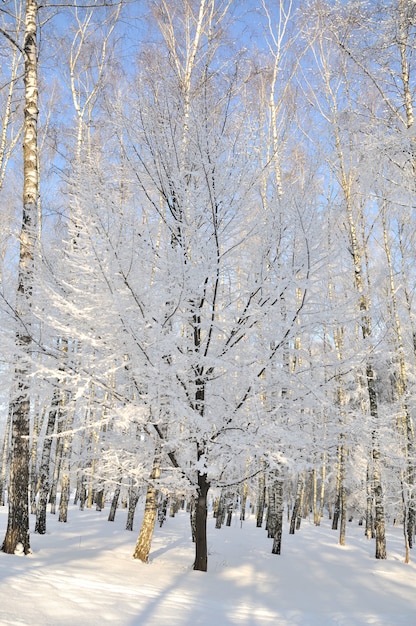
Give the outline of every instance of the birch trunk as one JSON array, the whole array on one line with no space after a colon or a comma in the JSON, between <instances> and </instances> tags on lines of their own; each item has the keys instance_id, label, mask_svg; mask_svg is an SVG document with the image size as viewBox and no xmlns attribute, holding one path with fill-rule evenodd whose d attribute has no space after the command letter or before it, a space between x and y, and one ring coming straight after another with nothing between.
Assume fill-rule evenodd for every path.
<instances>
[{"instance_id":1,"label":"birch trunk","mask_svg":"<svg viewBox=\"0 0 416 626\"><path fill-rule=\"evenodd\" d=\"M11 458L9 488L9 504L7 528L2 550L10 554L14 553L19 545L25 555L30 553L29 520L29 475L30 453L29 443L30 431L30 395L29 382L31 371L29 356L31 350L32 338L31 310L34 276L34 259L37 229L39 190L37 128L38 114L37 53L37 18L38 6L36 0L26 0L24 46L24 86L25 94L23 156L23 208L18 269L18 281L16 311L16 317L20 321L16 334L16 350L19 355L14 374L15 385L13 398L11 402L12 427L11 440Z\"/></svg>"},{"instance_id":2,"label":"birch trunk","mask_svg":"<svg viewBox=\"0 0 416 626\"><path fill-rule=\"evenodd\" d=\"M299 475L297 482L297 487L294 506L292 512L290 524L289 534L295 534L295 530L299 528L298 523L299 518L300 520L300 512L301 508L303 491L304 487L304 480L302 475Z\"/></svg>"},{"instance_id":3,"label":"birch trunk","mask_svg":"<svg viewBox=\"0 0 416 626\"><path fill-rule=\"evenodd\" d=\"M397 359L398 359L397 392L401 404L402 420L401 418L404 443L404 454L406 461L406 479L402 481L402 495L405 532L407 537L405 545L407 562L408 562L409 547L413 548L413 536L415 527L416 507L414 488L415 479L414 470L414 431L413 422L408 403L408 376L405 357L402 329L397 298L396 284L388 234L387 230L386 207L384 201L382 209L382 220L384 245L389 271L390 295L395 332Z\"/></svg>"},{"instance_id":4,"label":"birch trunk","mask_svg":"<svg viewBox=\"0 0 416 626\"><path fill-rule=\"evenodd\" d=\"M36 508L36 514L35 533L46 534L46 514L47 504L50 486L50 461L53 438L52 437L55 427L59 410L60 396L60 392L57 388L54 393L51 407L49 412L42 452L39 474L40 485L38 498Z\"/></svg>"},{"instance_id":5,"label":"birch trunk","mask_svg":"<svg viewBox=\"0 0 416 626\"><path fill-rule=\"evenodd\" d=\"M58 483L61 471L62 454L63 446L63 439L61 435L63 428L63 420L62 416L59 416L57 427L57 438L55 450L55 459L53 475L49 498L50 508L50 513L54 515L56 512L56 505L57 491Z\"/></svg>"},{"instance_id":6,"label":"birch trunk","mask_svg":"<svg viewBox=\"0 0 416 626\"><path fill-rule=\"evenodd\" d=\"M371 470L369 464L367 465L366 488L367 493L366 510L366 525L365 532L367 539L372 539L375 535L373 513L373 491L371 479Z\"/></svg>"},{"instance_id":7,"label":"birch trunk","mask_svg":"<svg viewBox=\"0 0 416 626\"><path fill-rule=\"evenodd\" d=\"M371 361L371 356L367 356L367 362L365 368L365 376L367 388L369 405L369 412L374 425L372 432L372 445L371 454L372 458L375 507L376 559L387 559L385 534L384 499L381 478L381 464L377 427L379 417L378 412L378 403L373 365ZM368 298L364 291L364 283L362 265L362 255L359 247L355 222L353 214L350 182L344 167L340 136L336 128L336 144L341 165L341 178L345 197L353 264L355 286L357 291L359 303L361 335L364 341L371 342L372 329Z\"/></svg>"},{"instance_id":8,"label":"birch trunk","mask_svg":"<svg viewBox=\"0 0 416 626\"><path fill-rule=\"evenodd\" d=\"M320 521L323 517L324 512L325 494L326 469L326 463L327 455L324 451L322 460L321 479L320 500L319 515L319 519L318 526L320 523Z\"/></svg>"},{"instance_id":9,"label":"birch trunk","mask_svg":"<svg viewBox=\"0 0 416 626\"><path fill-rule=\"evenodd\" d=\"M329 110L327 119L331 124L337 160L337 170L335 174L338 178L343 197L345 209L346 224L349 240L349 249L352 261L352 278L357 297L358 324L363 342L366 348L366 354L364 364L364 372L369 410L368 411L372 426L370 452L372 463L376 519L375 527L376 531L376 558L386 559L384 507L383 488L381 478L381 462L379 446L379 411L374 369L372 360L373 346L372 322L370 310L368 263L365 271L363 264L367 254L367 241L365 237L359 240L357 228L357 222L363 224L361 209L356 200L360 196L354 194L357 177L356 169L348 164L348 158L344 154L343 133L342 135L338 105L339 91L333 88L332 78L333 70L323 29L319 28L316 32L316 44L319 50L320 71L325 86L324 91ZM339 40L340 47L345 50L343 43ZM343 79L347 82L348 76L344 75ZM347 154L350 147L347 142ZM357 209L360 213L357 221ZM367 285L364 283L367 276Z\"/></svg>"},{"instance_id":10,"label":"birch trunk","mask_svg":"<svg viewBox=\"0 0 416 626\"><path fill-rule=\"evenodd\" d=\"M36 514L36 496L37 494L39 477L37 456L38 454L38 440L39 434L45 415L45 411L42 409L42 417L39 419L39 411L38 398L35 403L34 414L35 412L32 431L32 436L30 458L31 456L30 465L30 473L31 477L30 488L30 508L31 514Z\"/></svg>"},{"instance_id":11,"label":"birch trunk","mask_svg":"<svg viewBox=\"0 0 416 626\"><path fill-rule=\"evenodd\" d=\"M283 480L278 475L273 486L275 493L275 503L276 511L275 515L274 534L273 539L272 554L280 555L281 553L282 536L283 524L283 511L284 507L283 498Z\"/></svg>"},{"instance_id":12,"label":"birch trunk","mask_svg":"<svg viewBox=\"0 0 416 626\"><path fill-rule=\"evenodd\" d=\"M155 525L157 517L158 503L158 491L153 482L160 478L160 443L158 443L154 456L152 471L150 477L150 483L147 489L144 513L142 524L133 555L133 558L138 559L145 563L148 562Z\"/></svg>"},{"instance_id":13,"label":"birch trunk","mask_svg":"<svg viewBox=\"0 0 416 626\"><path fill-rule=\"evenodd\" d=\"M247 481L244 481L242 489L241 501L240 520L241 521L245 521L246 511L248 492L248 486Z\"/></svg>"},{"instance_id":14,"label":"birch trunk","mask_svg":"<svg viewBox=\"0 0 416 626\"><path fill-rule=\"evenodd\" d=\"M276 500L275 502L276 493L273 487L273 482L270 482L268 489L268 497L267 520L266 524L267 534L268 538L273 538L275 533L276 513Z\"/></svg>"},{"instance_id":15,"label":"birch trunk","mask_svg":"<svg viewBox=\"0 0 416 626\"><path fill-rule=\"evenodd\" d=\"M318 502L318 480L317 473L316 464L315 464L312 475L313 487L313 515L314 523L317 527L320 523L319 511Z\"/></svg>"},{"instance_id":16,"label":"birch trunk","mask_svg":"<svg viewBox=\"0 0 416 626\"><path fill-rule=\"evenodd\" d=\"M340 496L340 524L339 545L345 545L346 541L346 530L347 508L346 491L345 486L343 481L341 485Z\"/></svg>"},{"instance_id":17,"label":"birch trunk","mask_svg":"<svg viewBox=\"0 0 416 626\"><path fill-rule=\"evenodd\" d=\"M256 525L258 528L262 527L265 505L265 494L266 490L265 475L264 471L261 471L259 475L259 479L257 512L257 516Z\"/></svg>"},{"instance_id":18,"label":"birch trunk","mask_svg":"<svg viewBox=\"0 0 416 626\"><path fill-rule=\"evenodd\" d=\"M70 495L70 463L72 451L72 438L73 440L72 428L74 416L74 410L68 411L69 396L68 392L61 392L61 411L66 413L66 422L65 426L66 432L63 438L62 454L61 471L62 469L61 490L61 494L59 508L59 522L67 522L68 507ZM64 356L67 356L68 350L68 343L66 340L62 340L62 349ZM65 386L65 379L63 383Z\"/></svg>"},{"instance_id":19,"label":"birch trunk","mask_svg":"<svg viewBox=\"0 0 416 626\"><path fill-rule=\"evenodd\" d=\"M10 446L11 420L11 415L9 414L6 421L5 431L4 436L2 448L1 468L0 475L0 506L5 506L5 493L8 462Z\"/></svg>"}]
</instances>

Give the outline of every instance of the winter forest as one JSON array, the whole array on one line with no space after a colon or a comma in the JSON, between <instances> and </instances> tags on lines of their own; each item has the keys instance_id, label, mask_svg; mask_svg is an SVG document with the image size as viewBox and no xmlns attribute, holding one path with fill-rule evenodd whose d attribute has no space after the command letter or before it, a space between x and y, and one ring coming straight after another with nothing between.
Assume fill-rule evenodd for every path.
<instances>
[{"instance_id":1,"label":"winter forest","mask_svg":"<svg viewBox=\"0 0 416 626\"><path fill-rule=\"evenodd\" d=\"M270 551L279 556L284 543L283 520L293 535L308 515L316 526L330 518L334 543L348 544L348 519L360 526L377 560L388 558L387 528L402 528L402 560L409 563L416 530L416 454L413 422L416 410L416 156L415 89L416 3L412 0L148 0L70 1L5 0L0 6L0 350L0 504L7 512L7 527L0 541L2 552L31 554L30 520L35 519L35 534L46 534L50 512L63 524L70 521L70 505L101 511L111 521L126 507L128 528L132 529L136 507L145 507L130 549L136 560L148 562L154 528L179 510L187 511L194 548L193 570L208 571L207 516L214 514L217 528L251 512L271 540Z\"/></svg>"}]
</instances>

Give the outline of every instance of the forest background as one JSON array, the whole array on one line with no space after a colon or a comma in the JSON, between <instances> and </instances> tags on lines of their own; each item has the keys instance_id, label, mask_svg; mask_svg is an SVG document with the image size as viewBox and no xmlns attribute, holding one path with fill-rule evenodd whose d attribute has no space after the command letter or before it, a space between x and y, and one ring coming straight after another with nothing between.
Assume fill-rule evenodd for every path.
<instances>
[{"instance_id":1,"label":"forest background","mask_svg":"<svg viewBox=\"0 0 416 626\"><path fill-rule=\"evenodd\" d=\"M288 511L291 533L310 510L316 525L328 514L344 545L347 519L354 516L375 544L375 558L387 558L385 523L403 524L404 557L408 562L415 532L415 459L413 426L416 346L414 189L416 168L413 75L416 26L416 4L409 0L370 2L188 0L128 2L44 3L2 2L0 36L1 72L0 211L1 451L0 501L8 507L8 523L2 551L30 553L29 515L36 515L36 533L46 533L46 503L66 523L71 489L82 508L113 501L110 516L126 501L131 525L139 495L146 494L144 517L134 555L147 562L155 521L181 505L189 508L195 545L195 570L207 570L206 516L212 498L219 526L237 505L243 520L248 500L256 505L259 526L266 516L274 554L281 551L283 509Z\"/></svg>"}]
</instances>

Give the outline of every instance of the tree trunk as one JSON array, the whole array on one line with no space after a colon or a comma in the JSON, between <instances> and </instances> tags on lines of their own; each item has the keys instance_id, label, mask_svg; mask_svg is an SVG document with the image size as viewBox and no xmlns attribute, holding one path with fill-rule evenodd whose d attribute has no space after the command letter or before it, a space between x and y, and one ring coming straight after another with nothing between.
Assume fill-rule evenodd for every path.
<instances>
[{"instance_id":1,"label":"tree trunk","mask_svg":"<svg viewBox=\"0 0 416 626\"><path fill-rule=\"evenodd\" d=\"M346 541L346 523L347 515L346 494L346 490L344 485L342 483L340 493L340 526L339 545L345 545Z\"/></svg>"},{"instance_id":2,"label":"tree trunk","mask_svg":"<svg viewBox=\"0 0 416 626\"><path fill-rule=\"evenodd\" d=\"M59 506L59 513L58 522L67 522L68 507L70 496L70 458L72 450L72 436L69 434L65 435L62 450L62 461L61 466L62 470L61 485L61 492Z\"/></svg>"},{"instance_id":3,"label":"tree trunk","mask_svg":"<svg viewBox=\"0 0 416 626\"><path fill-rule=\"evenodd\" d=\"M24 45L24 84L25 94L23 156L23 210L20 237L16 315L19 325L16 333L17 363L14 374L15 385L11 402L12 427L10 476L9 483L9 504L7 528L2 550L11 555L20 546L25 555L30 553L29 521L30 405L30 394L29 383L31 370L30 359L32 336L31 310L34 276L34 256L37 232L39 183L37 132L38 110L37 61L37 16L38 8L36 0L26 0Z\"/></svg>"},{"instance_id":4,"label":"tree trunk","mask_svg":"<svg viewBox=\"0 0 416 626\"><path fill-rule=\"evenodd\" d=\"M372 436L372 479L374 491L375 519L376 548L375 555L375 559L386 559L387 555L386 544L383 493L381 477L381 464L378 440L378 435L375 429L373 429ZM370 405L370 413L375 422L378 418L378 409L374 373L371 364L367 363L366 372Z\"/></svg>"},{"instance_id":5,"label":"tree trunk","mask_svg":"<svg viewBox=\"0 0 416 626\"><path fill-rule=\"evenodd\" d=\"M171 500L169 510L169 517L174 518L180 507L180 505L179 501L177 497L172 497Z\"/></svg>"},{"instance_id":6,"label":"tree trunk","mask_svg":"<svg viewBox=\"0 0 416 626\"><path fill-rule=\"evenodd\" d=\"M262 470L259 475L259 490L258 494L257 515L256 525L258 528L262 527L263 519L264 515L265 501L265 495L266 489L265 478L265 474Z\"/></svg>"},{"instance_id":7,"label":"tree trunk","mask_svg":"<svg viewBox=\"0 0 416 626\"><path fill-rule=\"evenodd\" d=\"M31 451L30 455L31 459L30 462L31 473L30 496L30 508L31 514L36 514L36 499L39 479L37 463L38 439L40 430L45 414L44 409L42 412L42 417L40 420L37 403L36 402L34 413L35 412L32 432Z\"/></svg>"},{"instance_id":8,"label":"tree trunk","mask_svg":"<svg viewBox=\"0 0 416 626\"><path fill-rule=\"evenodd\" d=\"M96 511L101 511L104 509L105 501L105 491L103 487L102 487L96 492L95 501L96 507Z\"/></svg>"},{"instance_id":9,"label":"tree trunk","mask_svg":"<svg viewBox=\"0 0 416 626\"><path fill-rule=\"evenodd\" d=\"M69 467L67 472L66 470L62 475L61 486L61 491L59 507L59 514L58 521L66 523L67 521L67 517L68 507L70 495L70 484Z\"/></svg>"},{"instance_id":10,"label":"tree trunk","mask_svg":"<svg viewBox=\"0 0 416 626\"><path fill-rule=\"evenodd\" d=\"M39 475L40 482L38 499L36 509L36 514L35 533L42 534L46 534L46 514L47 504L50 486L50 459L53 439L52 437L55 427L57 417L60 398L60 390L55 390L48 418L43 446Z\"/></svg>"},{"instance_id":11,"label":"tree trunk","mask_svg":"<svg viewBox=\"0 0 416 626\"><path fill-rule=\"evenodd\" d=\"M283 481L281 478L277 478L277 479L274 483L276 512L274 534L272 550L272 554L280 555L281 553L282 534L283 526L283 512L284 508L283 503Z\"/></svg>"},{"instance_id":12,"label":"tree trunk","mask_svg":"<svg viewBox=\"0 0 416 626\"><path fill-rule=\"evenodd\" d=\"M153 534L157 516L158 504L158 491L153 483L160 478L160 450L161 452L160 444L158 444L155 451L152 470L150 477L150 483L147 489L143 521L133 556L133 558L138 559L147 564L150 551Z\"/></svg>"},{"instance_id":13,"label":"tree trunk","mask_svg":"<svg viewBox=\"0 0 416 626\"><path fill-rule=\"evenodd\" d=\"M147 489L144 514L140 532L133 555L133 558L138 559L145 563L148 562L157 515L157 510L158 506L157 501L157 490L153 485L149 485Z\"/></svg>"},{"instance_id":14,"label":"tree trunk","mask_svg":"<svg viewBox=\"0 0 416 626\"><path fill-rule=\"evenodd\" d=\"M340 545L345 545L346 537L346 529L347 507L346 499L345 476L346 452L345 437L342 431L340 434L340 450L339 454L340 472L339 504L340 528L339 541Z\"/></svg>"},{"instance_id":15,"label":"tree trunk","mask_svg":"<svg viewBox=\"0 0 416 626\"><path fill-rule=\"evenodd\" d=\"M247 481L244 481L242 489L241 504L240 521L245 521L248 490L248 486Z\"/></svg>"},{"instance_id":16,"label":"tree trunk","mask_svg":"<svg viewBox=\"0 0 416 626\"><path fill-rule=\"evenodd\" d=\"M79 507L82 512L85 508L85 504L87 499L86 482L86 478L83 474L81 478L80 490L79 499L80 503Z\"/></svg>"},{"instance_id":17,"label":"tree trunk","mask_svg":"<svg viewBox=\"0 0 416 626\"><path fill-rule=\"evenodd\" d=\"M130 485L129 493L128 512L126 524L126 530L133 531L133 525L135 512L140 493L138 488Z\"/></svg>"},{"instance_id":18,"label":"tree trunk","mask_svg":"<svg viewBox=\"0 0 416 626\"><path fill-rule=\"evenodd\" d=\"M340 514L341 504L341 488L340 485L337 489L335 498L333 515L332 520L332 530L338 530L338 526Z\"/></svg>"},{"instance_id":19,"label":"tree trunk","mask_svg":"<svg viewBox=\"0 0 416 626\"><path fill-rule=\"evenodd\" d=\"M292 512L290 524L289 534L295 534L295 529L299 529L300 524L299 519L300 521L300 513L302 501L303 487L303 479L302 475L299 475L297 483L297 488L294 506Z\"/></svg>"},{"instance_id":20,"label":"tree trunk","mask_svg":"<svg viewBox=\"0 0 416 626\"><path fill-rule=\"evenodd\" d=\"M2 550L11 555L20 549L26 554L30 553L29 522L29 460L30 456L29 443L29 418L30 404L28 396L28 390L24 382L18 384L21 394L13 404L12 445L12 457L10 469L9 490L9 511L7 528Z\"/></svg>"},{"instance_id":21,"label":"tree trunk","mask_svg":"<svg viewBox=\"0 0 416 626\"><path fill-rule=\"evenodd\" d=\"M227 501L227 494L223 488L220 495L218 500L216 514L216 521L215 528L220 530L225 520Z\"/></svg>"},{"instance_id":22,"label":"tree trunk","mask_svg":"<svg viewBox=\"0 0 416 626\"><path fill-rule=\"evenodd\" d=\"M195 503L195 559L193 567L194 570L203 571L207 571L208 554L207 547L207 497L210 486L210 484L207 480L207 475L198 472L198 491Z\"/></svg>"},{"instance_id":23,"label":"tree trunk","mask_svg":"<svg viewBox=\"0 0 416 626\"><path fill-rule=\"evenodd\" d=\"M414 490L415 479L414 460L414 431L413 422L408 402L408 376L403 339L402 326L397 298L397 289L391 251L387 229L386 210L386 202L383 202L382 213L383 237L386 256L389 270L390 296L396 336L396 349L398 364L396 387L401 404L402 416L400 420L400 424L403 430L406 464L406 481L400 481L404 490L402 496L404 521L407 537L405 546L408 559L408 548L412 548L415 523L416 504ZM410 121L413 125L413 113ZM411 98L408 106L411 106ZM404 70L403 74L408 74ZM406 90L409 96L411 94Z\"/></svg>"},{"instance_id":24,"label":"tree trunk","mask_svg":"<svg viewBox=\"0 0 416 626\"><path fill-rule=\"evenodd\" d=\"M80 499L80 495L81 493L83 476L81 472L79 472L77 476L76 487L73 502L74 505L77 505Z\"/></svg>"},{"instance_id":25,"label":"tree trunk","mask_svg":"<svg viewBox=\"0 0 416 626\"><path fill-rule=\"evenodd\" d=\"M5 506L5 496L6 482L8 463L10 444L11 422L11 414L9 413L7 417L5 430L2 449L1 467L0 476L0 506Z\"/></svg>"},{"instance_id":26,"label":"tree trunk","mask_svg":"<svg viewBox=\"0 0 416 626\"><path fill-rule=\"evenodd\" d=\"M366 507L366 523L365 532L367 539L372 539L375 535L374 527L373 510L373 488L371 480L371 473L370 468L368 463L367 465L366 488L367 492Z\"/></svg>"},{"instance_id":27,"label":"tree trunk","mask_svg":"<svg viewBox=\"0 0 416 626\"><path fill-rule=\"evenodd\" d=\"M108 517L108 521L114 522L115 518L116 512L118 505L119 498L121 490L121 481L122 479L120 475L119 481L115 489L110 508L110 511Z\"/></svg>"},{"instance_id":28,"label":"tree trunk","mask_svg":"<svg viewBox=\"0 0 416 626\"><path fill-rule=\"evenodd\" d=\"M325 492L326 470L326 452L324 452L323 455L322 463L321 478L320 501L319 512L319 519L318 526L320 523L320 521L323 517L324 512L325 496Z\"/></svg>"},{"instance_id":29,"label":"tree trunk","mask_svg":"<svg viewBox=\"0 0 416 626\"><path fill-rule=\"evenodd\" d=\"M196 541L196 500L194 496L192 496L190 500L190 511L189 509L190 521L191 531L192 541L195 545Z\"/></svg>"},{"instance_id":30,"label":"tree trunk","mask_svg":"<svg viewBox=\"0 0 416 626\"><path fill-rule=\"evenodd\" d=\"M55 449L55 459L53 475L52 479L52 483L49 496L50 510L51 514L55 515L56 511L56 503L58 483L61 470L61 466L63 445L63 438L60 436L62 432L64 419L60 415L57 426L57 437Z\"/></svg>"},{"instance_id":31,"label":"tree trunk","mask_svg":"<svg viewBox=\"0 0 416 626\"><path fill-rule=\"evenodd\" d=\"M376 544L375 559L387 559L385 528L383 494L382 488L380 466L380 454L378 448L378 442L374 440L372 449L373 469L374 499L375 505L375 524Z\"/></svg>"},{"instance_id":32,"label":"tree trunk","mask_svg":"<svg viewBox=\"0 0 416 626\"><path fill-rule=\"evenodd\" d=\"M407 526L407 521L409 517L408 514L408 508L409 504L407 494L407 489L404 484L403 473L402 474L402 488L403 510L403 530L405 546L405 562L407 565L410 561L410 551L411 545L409 541L409 534Z\"/></svg>"},{"instance_id":33,"label":"tree trunk","mask_svg":"<svg viewBox=\"0 0 416 626\"><path fill-rule=\"evenodd\" d=\"M274 487L274 481L270 475L270 481L268 487L268 497L267 520L266 526L267 528L267 534L268 538L273 538L275 533L276 521L276 491Z\"/></svg>"},{"instance_id":34,"label":"tree trunk","mask_svg":"<svg viewBox=\"0 0 416 626\"><path fill-rule=\"evenodd\" d=\"M313 492L313 515L314 523L317 527L320 523L319 511L318 502L318 479L317 474L316 463L312 472Z\"/></svg>"},{"instance_id":35,"label":"tree trunk","mask_svg":"<svg viewBox=\"0 0 416 626\"><path fill-rule=\"evenodd\" d=\"M232 494L228 494L227 509L226 524L227 528L231 526L233 510L234 506L234 500ZM243 522L244 518L241 511L240 518Z\"/></svg>"},{"instance_id":36,"label":"tree trunk","mask_svg":"<svg viewBox=\"0 0 416 626\"><path fill-rule=\"evenodd\" d=\"M168 498L164 496L158 507L158 512L157 514L159 525L161 528L166 520L167 514L167 512ZM189 509L187 506L187 510L189 513Z\"/></svg>"}]
</instances>

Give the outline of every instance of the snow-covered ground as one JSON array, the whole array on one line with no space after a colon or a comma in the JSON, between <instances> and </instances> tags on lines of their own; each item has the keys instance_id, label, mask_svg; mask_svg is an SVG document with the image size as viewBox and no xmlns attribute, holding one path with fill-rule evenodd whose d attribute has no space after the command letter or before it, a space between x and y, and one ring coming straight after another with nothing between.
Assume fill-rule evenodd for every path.
<instances>
[{"instance_id":1,"label":"snow-covered ground","mask_svg":"<svg viewBox=\"0 0 416 626\"><path fill-rule=\"evenodd\" d=\"M401 528L389 528L388 533L388 560L378 562L373 558L374 544L363 537L363 529L354 522L348 525L347 547L337 546L337 533L331 531L327 519L318 529L308 520L303 521L301 530L291 537L285 528L282 556L271 555L271 543L264 530L255 528L255 518L251 516L241 525L237 518L231 526L216 530L214 519L209 519L209 572L201 573L192 571L193 551L190 536L188 515L182 511L174 518L168 518L162 529L156 528L150 563L146 565L131 559L137 533L125 531L126 511L118 510L115 523L107 522L108 509L101 512L71 508L67 525L58 523L57 518L48 514L48 532L45 536L31 535L33 554L29 557L0 554L0 624L38 626L89 626L110 624L116 626L230 626L272 626L355 626L367 624L374 626L411 626L416 623L416 551L412 556L415 562L404 565ZM0 509L0 540L4 537L7 515L6 507ZM136 526L139 530L140 515L138 510Z\"/></svg>"}]
</instances>

